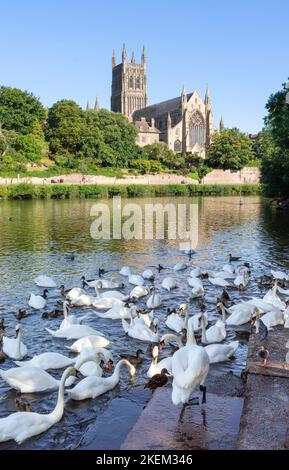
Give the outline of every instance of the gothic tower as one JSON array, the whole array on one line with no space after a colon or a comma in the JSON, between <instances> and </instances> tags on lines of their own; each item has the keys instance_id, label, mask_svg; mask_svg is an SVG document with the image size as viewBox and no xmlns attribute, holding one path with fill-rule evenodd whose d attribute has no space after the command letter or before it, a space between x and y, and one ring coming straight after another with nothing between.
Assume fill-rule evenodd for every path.
<instances>
[{"instance_id":1,"label":"gothic tower","mask_svg":"<svg viewBox=\"0 0 289 470\"><path fill-rule=\"evenodd\" d=\"M205 98L204 103L205 103L206 121L206 138L205 140L206 146L209 146L211 141L212 118L211 100L208 88L208 86L207 85Z\"/></svg>"},{"instance_id":2,"label":"gothic tower","mask_svg":"<svg viewBox=\"0 0 289 470\"><path fill-rule=\"evenodd\" d=\"M146 57L145 48L143 47L140 65L135 63L135 58L133 52L131 62L127 61L127 57L125 45L124 44L122 52L122 61L120 64L116 64L116 58L115 53L113 50L112 65L112 76L111 99L111 111L115 112L119 112L131 118L134 111L147 107L146 76Z\"/></svg>"}]
</instances>

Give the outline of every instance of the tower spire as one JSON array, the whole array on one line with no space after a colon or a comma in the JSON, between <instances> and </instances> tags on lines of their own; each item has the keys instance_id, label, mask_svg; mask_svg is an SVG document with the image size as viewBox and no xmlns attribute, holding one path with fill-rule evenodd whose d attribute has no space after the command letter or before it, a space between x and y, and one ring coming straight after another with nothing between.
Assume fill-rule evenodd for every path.
<instances>
[{"instance_id":1,"label":"tower spire","mask_svg":"<svg viewBox=\"0 0 289 470\"><path fill-rule=\"evenodd\" d=\"M99 105L98 98L96 97L94 109L94 111L99 111Z\"/></svg>"},{"instance_id":2,"label":"tower spire","mask_svg":"<svg viewBox=\"0 0 289 470\"><path fill-rule=\"evenodd\" d=\"M141 60L143 66L146 62L146 55L145 46L143 46L142 55Z\"/></svg>"},{"instance_id":3,"label":"tower spire","mask_svg":"<svg viewBox=\"0 0 289 470\"><path fill-rule=\"evenodd\" d=\"M90 108L89 100L87 100L86 110L89 110Z\"/></svg>"},{"instance_id":4,"label":"tower spire","mask_svg":"<svg viewBox=\"0 0 289 470\"><path fill-rule=\"evenodd\" d=\"M134 64L135 64L135 59L134 50L132 53L131 63Z\"/></svg>"},{"instance_id":5,"label":"tower spire","mask_svg":"<svg viewBox=\"0 0 289 470\"><path fill-rule=\"evenodd\" d=\"M113 49L112 62L112 67L115 67L116 65L116 56L115 49Z\"/></svg>"},{"instance_id":6,"label":"tower spire","mask_svg":"<svg viewBox=\"0 0 289 470\"><path fill-rule=\"evenodd\" d=\"M122 61L123 63L126 62L126 57L127 57L125 44L123 44L122 55Z\"/></svg>"},{"instance_id":7,"label":"tower spire","mask_svg":"<svg viewBox=\"0 0 289 470\"><path fill-rule=\"evenodd\" d=\"M220 132L222 132L224 129L225 128L224 123L223 116L221 116L219 127Z\"/></svg>"},{"instance_id":8,"label":"tower spire","mask_svg":"<svg viewBox=\"0 0 289 470\"><path fill-rule=\"evenodd\" d=\"M187 103L187 96L185 87L185 83L183 83L182 90L181 99L182 107L185 107Z\"/></svg>"},{"instance_id":9,"label":"tower spire","mask_svg":"<svg viewBox=\"0 0 289 470\"><path fill-rule=\"evenodd\" d=\"M210 95L208 85L208 83L206 87L205 101L205 105L209 105L210 103Z\"/></svg>"},{"instance_id":10,"label":"tower spire","mask_svg":"<svg viewBox=\"0 0 289 470\"><path fill-rule=\"evenodd\" d=\"M167 129L170 129L171 127L171 116L169 112L168 111L167 120Z\"/></svg>"}]
</instances>

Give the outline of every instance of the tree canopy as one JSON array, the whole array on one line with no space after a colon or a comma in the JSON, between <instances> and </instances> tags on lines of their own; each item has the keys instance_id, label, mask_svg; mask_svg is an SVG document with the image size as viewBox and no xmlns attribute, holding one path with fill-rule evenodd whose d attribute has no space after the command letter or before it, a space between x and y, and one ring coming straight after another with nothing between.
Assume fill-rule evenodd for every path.
<instances>
[{"instance_id":1,"label":"tree canopy","mask_svg":"<svg viewBox=\"0 0 289 470\"><path fill-rule=\"evenodd\" d=\"M211 143L208 148L207 152L208 160L208 165L213 168L218 168L226 170L228 169L235 170L241 170L253 157L252 143L248 136L241 132L237 128L232 129L225 129L220 133L213 134Z\"/></svg>"}]
</instances>

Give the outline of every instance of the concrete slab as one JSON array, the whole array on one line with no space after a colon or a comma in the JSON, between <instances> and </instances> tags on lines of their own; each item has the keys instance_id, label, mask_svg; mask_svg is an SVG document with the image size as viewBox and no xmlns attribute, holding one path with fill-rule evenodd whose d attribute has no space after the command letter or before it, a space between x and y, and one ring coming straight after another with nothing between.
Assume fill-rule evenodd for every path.
<instances>
[{"instance_id":1,"label":"concrete slab","mask_svg":"<svg viewBox=\"0 0 289 470\"><path fill-rule=\"evenodd\" d=\"M173 406L171 399L171 387L166 387L155 391L151 400L141 414L135 425L123 443L120 449L131 450L165 450L172 449L176 450L223 449L235 449L243 403L242 398L232 397L223 397L213 394L207 393L207 403L203 405L194 405L186 407L184 415L180 418L181 406Z\"/></svg>"}]
</instances>

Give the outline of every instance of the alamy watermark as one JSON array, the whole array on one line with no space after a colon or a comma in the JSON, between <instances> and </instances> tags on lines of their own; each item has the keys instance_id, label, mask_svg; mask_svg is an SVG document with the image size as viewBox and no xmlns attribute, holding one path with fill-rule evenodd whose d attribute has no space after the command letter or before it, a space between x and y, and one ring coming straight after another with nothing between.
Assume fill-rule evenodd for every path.
<instances>
[{"instance_id":1,"label":"alamy watermark","mask_svg":"<svg viewBox=\"0 0 289 470\"><path fill-rule=\"evenodd\" d=\"M161 240L166 239L179 241L181 250L192 249L196 248L198 241L198 204L188 204L180 203L178 204L171 202L164 204L158 202L141 204L126 202L124 205L120 196L113 197L112 204L104 203L98 203L93 205L90 212L90 216L95 218L91 226L90 232L93 239L101 239L108 240L112 239L139 240Z\"/></svg>"}]
</instances>

